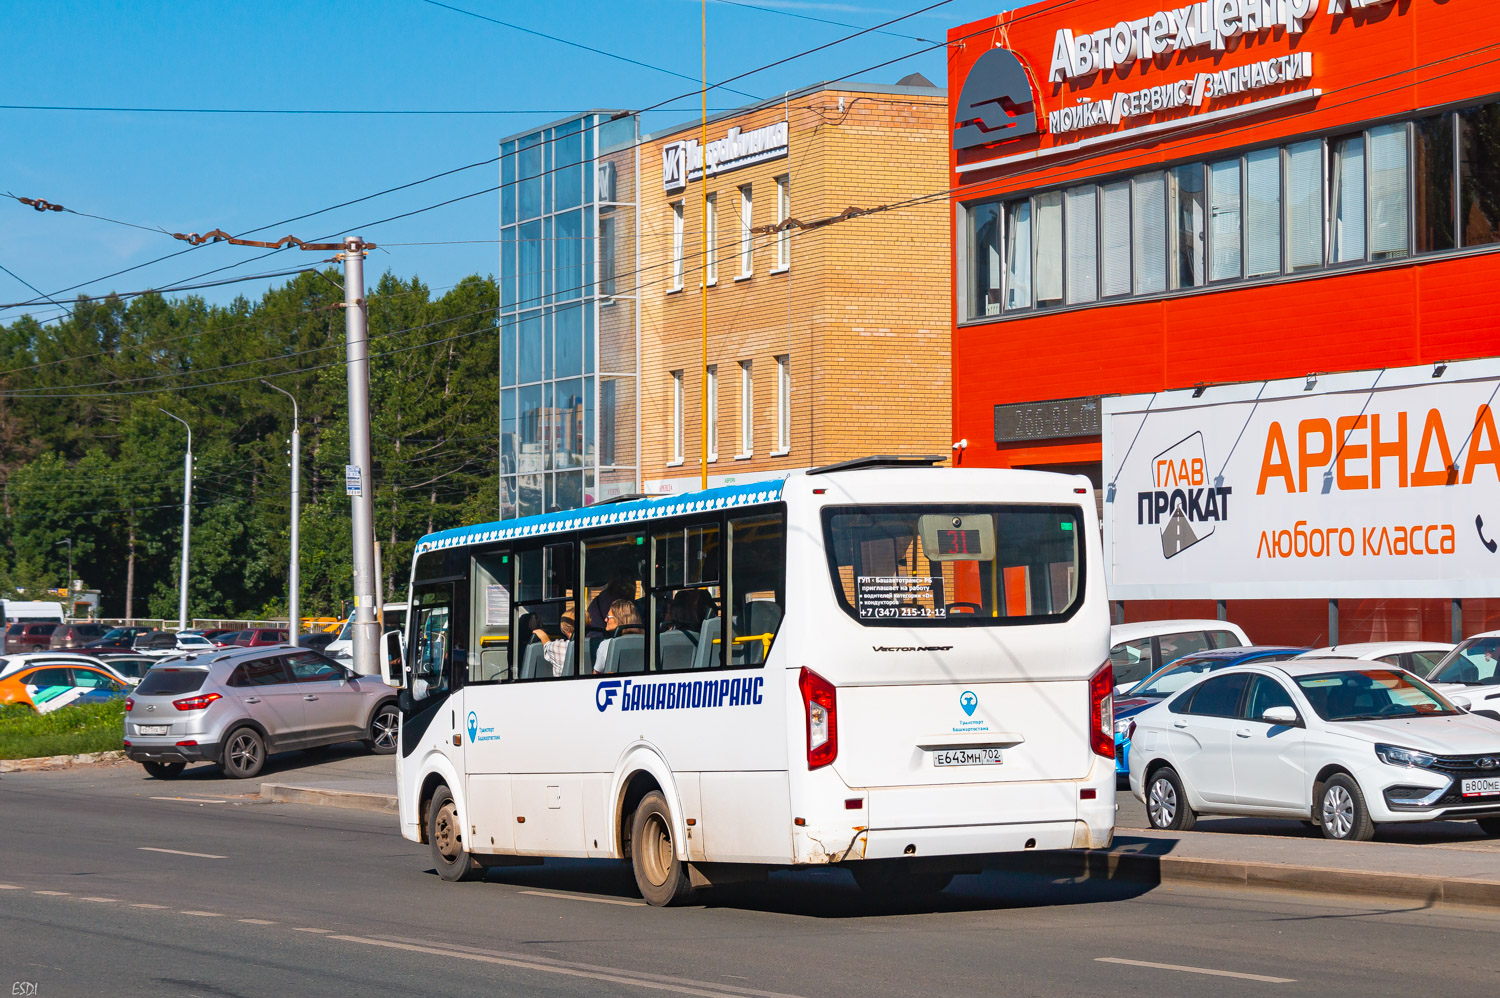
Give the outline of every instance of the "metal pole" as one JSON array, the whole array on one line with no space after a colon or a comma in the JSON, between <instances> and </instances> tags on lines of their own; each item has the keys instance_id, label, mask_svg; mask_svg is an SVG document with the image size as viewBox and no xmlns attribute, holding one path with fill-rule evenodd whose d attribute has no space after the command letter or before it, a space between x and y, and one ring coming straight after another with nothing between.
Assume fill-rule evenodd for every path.
<instances>
[{"instance_id":1,"label":"metal pole","mask_svg":"<svg viewBox=\"0 0 1500 998\"><path fill-rule=\"evenodd\" d=\"M300 621L300 564L299 532L300 510L300 420L298 402L290 393L263 378L260 383L290 398L293 406L293 422L290 444L291 476L291 503L289 581L289 624L288 643L295 647L299 645Z\"/></svg>"},{"instance_id":2,"label":"metal pole","mask_svg":"<svg viewBox=\"0 0 1500 998\"><path fill-rule=\"evenodd\" d=\"M186 629L188 621L188 589L191 524L190 520L192 471L193 467L191 427L182 419L163 409L158 410L183 425L187 432L187 449L185 457L182 546L181 551L179 611L179 630Z\"/></svg>"},{"instance_id":3,"label":"metal pole","mask_svg":"<svg viewBox=\"0 0 1500 998\"><path fill-rule=\"evenodd\" d=\"M701 168L700 172L703 218L703 251L701 255L702 320L701 339L701 369L702 381L700 453L700 487L706 490L708 486L708 413L710 404L708 378L708 303L709 285L708 261L711 248L709 244L707 169L707 31L706 0L702 0L702 54L703 76L702 105L702 129L700 143ZM684 181L691 165L684 163ZM717 269L716 247L712 247L715 253L715 268Z\"/></svg>"},{"instance_id":4,"label":"metal pole","mask_svg":"<svg viewBox=\"0 0 1500 998\"><path fill-rule=\"evenodd\" d=\"M380 669L376 656L378 637L375 617L376 591L373 548L373 513L370 493L371 481L369 390L369 367L363 273L364 244L357 236L345 239L345 251L340 255L344 265L349 439L350 451L349 466L346 470L346 489L351 499L354 596L352 627L354 671L362 675L379 675Z\"/></svg>"}]
</instances>

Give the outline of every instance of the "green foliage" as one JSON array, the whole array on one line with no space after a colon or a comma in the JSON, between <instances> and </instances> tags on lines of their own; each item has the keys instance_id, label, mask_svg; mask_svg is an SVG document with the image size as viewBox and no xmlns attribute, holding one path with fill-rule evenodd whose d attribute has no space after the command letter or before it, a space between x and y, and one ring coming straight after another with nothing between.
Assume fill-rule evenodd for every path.
<instances>
[{"instance_id":1,"label":"green foliage","mask_svg":"<svg viewBox=\"0 0 1500 998\"><path fill-rule=\"evenodd\" d=\"M125 709L123 698L101 703L67 706L42 715L25 705L0 705L0 759L20 759L121 750Z\"/></svg>"},{"instance_id":2,"label":"green foliage","mask_svg":"<svg viewBox=\"0 0 1500 998\"><path fill-rule=\"evenodd\" d=\"M304 274L252 301L213 307L196 298L79 301L72 318L45 326L25 316L0 331L0 590L61 586L67 574L67 539L72 539L74 577L101 591L104 616L177 616L184 431L158 410L166 409L192 425L195 462L188 614L197 617L255 616L286 602L290 533L289 402L257 381L267 375L298 399L302 418L301 596L304 614L334 616L352 595L349 505L342 486L348 441L341 276L331 269L326 275ZM419 279L404 280L387 273L369 293L374 512L388 598L403 589L415 541L425 532L495 518L498 454L497 290L492 278L469 277L436 299ZM133 561L133 603L128 612L124 600Z\"/></svg>"}]
</instances>

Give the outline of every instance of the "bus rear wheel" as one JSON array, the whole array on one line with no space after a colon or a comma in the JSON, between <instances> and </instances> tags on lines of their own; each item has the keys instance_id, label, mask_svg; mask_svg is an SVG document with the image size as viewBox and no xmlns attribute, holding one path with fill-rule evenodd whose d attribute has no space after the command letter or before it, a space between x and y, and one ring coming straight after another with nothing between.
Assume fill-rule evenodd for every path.
<instances>
[{"instance_id":1,"label":"bus rear wheel","mask_svg":"<svg viewBox=\"0 0 1500 998\"><path fill-rule=\"evenodd\" d=\"M686 864L677 857L672 831L671 816L664 796L658 791L651 791L642 798L633 816L631 831L631 861L636 882L643 899L653 906L671 906L690 902L697 894L691 885Z\"/></svg>"}]
</instances>

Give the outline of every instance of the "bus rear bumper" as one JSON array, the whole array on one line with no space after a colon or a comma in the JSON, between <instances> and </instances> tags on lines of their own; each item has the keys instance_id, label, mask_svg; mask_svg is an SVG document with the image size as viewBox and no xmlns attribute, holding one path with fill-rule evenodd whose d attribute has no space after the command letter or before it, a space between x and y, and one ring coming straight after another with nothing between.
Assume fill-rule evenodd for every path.
<instances>
[{"instance_id":1,"label":"bus rear bumper","mask_svg":"<svg viewBox=\"0 0 1500 998\"><path fill-rule=\"evenodd\" d=\"M1088 825L1079 821L1051 821L959 827L930 827L903 829L870 829L864 833L855 853L848 859L905 859L913 857L963 856L1077 848L1080 837L1088 841Z\"/></svg>"}]
</instances>

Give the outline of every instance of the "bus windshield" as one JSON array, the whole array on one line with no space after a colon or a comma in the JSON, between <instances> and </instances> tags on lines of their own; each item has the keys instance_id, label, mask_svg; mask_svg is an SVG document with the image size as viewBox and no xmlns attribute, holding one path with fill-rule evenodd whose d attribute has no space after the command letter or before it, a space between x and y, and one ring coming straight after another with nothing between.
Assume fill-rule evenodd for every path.
<instances>
[{"instance_id":1,"label":"bus windshield","mask_svg":"<svg viewBox=\"0 0 1500 998\"><path fill-rule=\"evenodd\" d=\"M1083 595L1082 517L1080 508L1059 506L932 505L824 509L824 532L835 589L844 612L866 625L994 626L1071 617Z\"/></svg>"}]
</instances>

